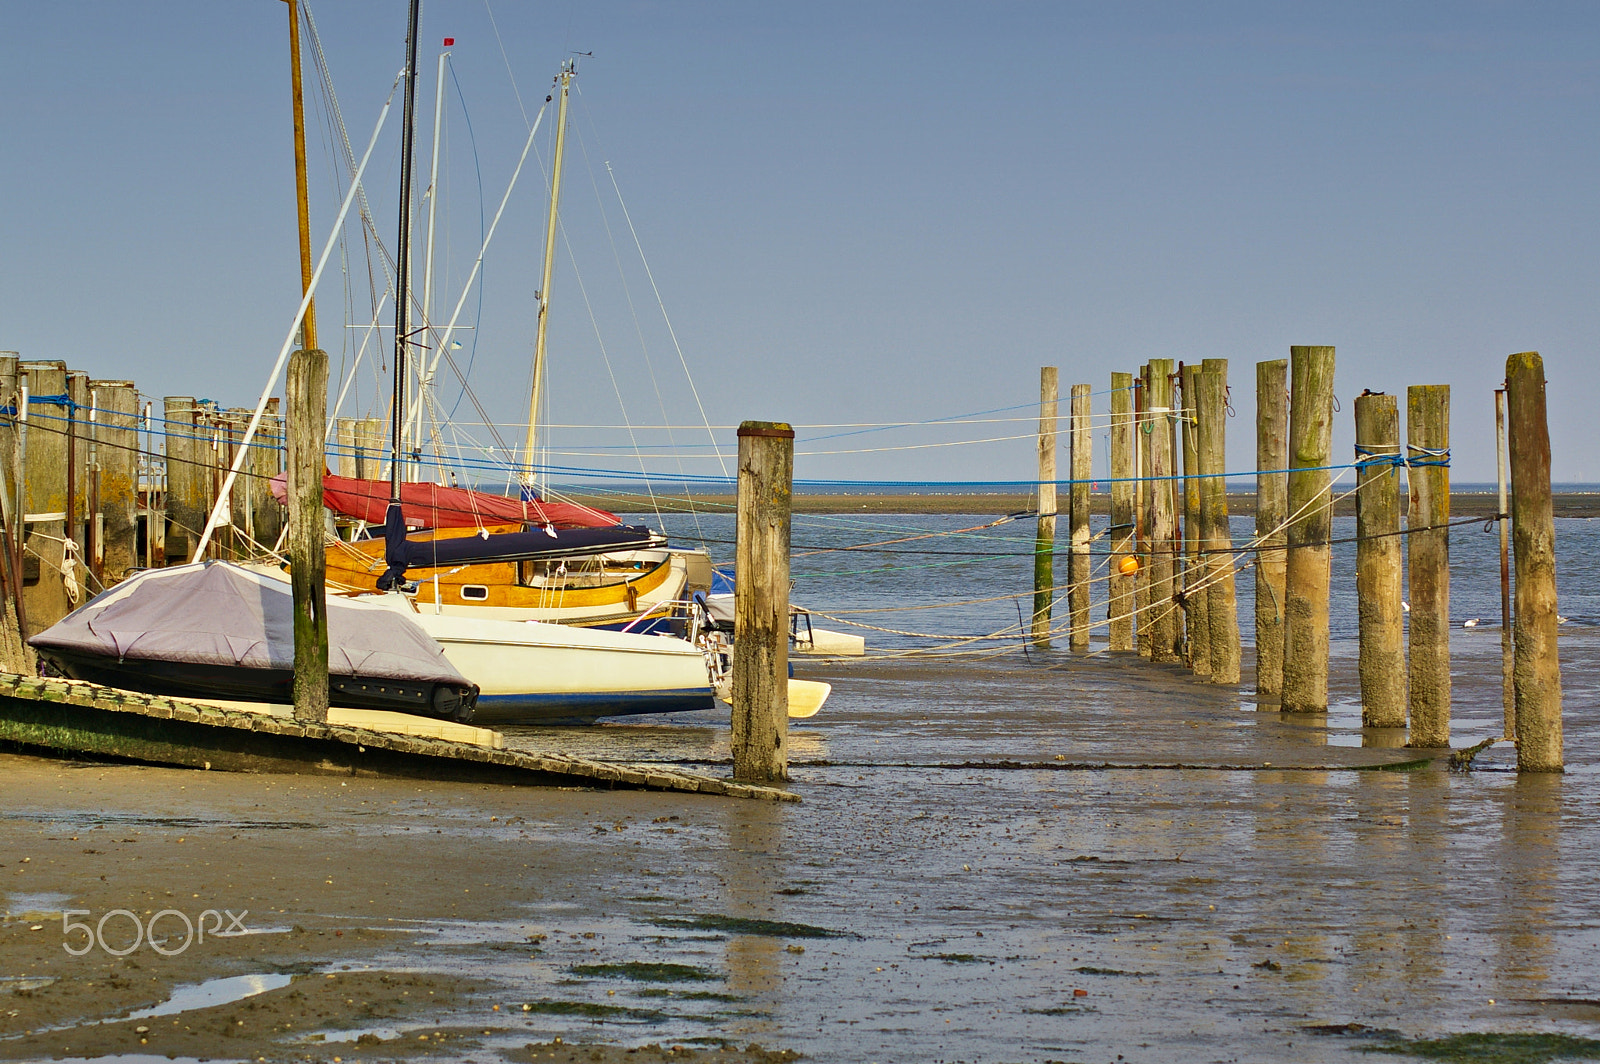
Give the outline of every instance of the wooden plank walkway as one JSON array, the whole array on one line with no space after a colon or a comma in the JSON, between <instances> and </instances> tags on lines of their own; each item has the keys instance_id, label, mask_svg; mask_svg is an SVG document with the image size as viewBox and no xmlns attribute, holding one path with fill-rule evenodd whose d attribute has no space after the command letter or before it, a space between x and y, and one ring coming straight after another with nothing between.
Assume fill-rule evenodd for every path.
<instances>
[{"instance_id":1,"label":"wooden plank walkway","mask_svg":"<svg viewBox=\"0 0 1600 1064\"><path fill-rule=\"evenodd\" d=\"M514 785L583 786L661 790L779 801L799 801L798 795L774 787L756 786L667 768L609 763L555 753L529 753L483 744L395 733L334 723L318 724L236 704L208 704L134 693L76 681L32 678L0 672L0 741L60 752L123 758L152 763L228 771L339 775L388 776L501 783Z\"/></svg>"}]
</instances>

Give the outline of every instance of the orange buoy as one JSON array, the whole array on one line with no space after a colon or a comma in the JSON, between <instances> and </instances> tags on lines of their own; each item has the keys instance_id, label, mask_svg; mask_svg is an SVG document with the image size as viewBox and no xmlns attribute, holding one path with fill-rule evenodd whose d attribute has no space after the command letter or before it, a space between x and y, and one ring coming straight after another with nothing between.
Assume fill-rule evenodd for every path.
<instances>
[{"instance_id":1,"label":"orange buoy","mask_svg":"<svg viewBox=\"0 0 1600 1064\"><path fill-rule=\"evenodd\" d=\"M1137 558L1132 556L1127 556L1121 560L1118 567L1121 574L1130 576L1135 574L1141 566Z\"/></svg>"}]
</instances>

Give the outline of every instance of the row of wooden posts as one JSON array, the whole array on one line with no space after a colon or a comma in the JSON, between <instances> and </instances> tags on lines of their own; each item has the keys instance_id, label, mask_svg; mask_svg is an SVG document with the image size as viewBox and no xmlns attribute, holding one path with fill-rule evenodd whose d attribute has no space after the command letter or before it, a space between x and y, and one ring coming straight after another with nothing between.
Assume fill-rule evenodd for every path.
<instances>
[{"instance_id":1,"label":"row of wooden posts","mask_svg":"<svg viewBox=\"0 0 1600 1064\"><path fill-rule=\"evenodd\" d=\"M1443 384L1408 387L1405 444L1400 442L1398 396L1367 392L1354 401L1356 455L1347 466L1332 457L1334 347L1295 346L1290 357L1256 364L1257 455L1255 537L1242 548L1231 541L1226 486L1227 359L1207 359L1197 366L1156 358L1134 373L1111 373L1107 617L1108 648L1185 666L1213 682L1235 686L1241 679L1241 645L1233 573L1242 563L1256 566L1254 621L1257 707L1295 713L1325 713L1328 707L1329 617L1335 470L1355 467L1359 666L1364 728L1409 728L1407 746L1448 747L1450 738L1449 555L1450 499L1450 388ZM1510 356L1496 407L1502 450L1502 542L1514 541L1515 609L1510 602L1510 564L1504 563L1506 611L1514 620L1504 630L1506 738L1516 741L1521 770L1560 770L1563 764L1549 447L1542 360L1532 352ZM1092 473L1091 386L1079 383L1070 389L1066 633L1071 648L1089 647L1093 556L1089 514ZM1041 370L1038 516L1031 642L1048 649L1054 629L1059 387L1055 366ZM1410 501L1401 527L1400 468L1406 469ZM1402 560L1409 575L1409 626L1405 623Z\"/></svg>"},{"instance_id":2,"label":"row of wooden posts","mask_svg":"<svg viewBox=\"0 0 1600 1064\"><path fill-rule=\"evenodd\" d=\"M133 381L98 379L56 360L22 361L15 352L0 352L0 508L8 545L0 566L11 632L29 636L51 626L80 602L138 569L189 562L252 413L184 395L145 401ZM234 559L270 552L284 530L285 510L270 493L269 480L284 469L285 428L278 398L272 398L207 556ZM379 419L339 418L327 457L342 476L379 476L386 436ZM20 666L11 650L4 650L5 668Z\"/></svg>"}]
</instances>

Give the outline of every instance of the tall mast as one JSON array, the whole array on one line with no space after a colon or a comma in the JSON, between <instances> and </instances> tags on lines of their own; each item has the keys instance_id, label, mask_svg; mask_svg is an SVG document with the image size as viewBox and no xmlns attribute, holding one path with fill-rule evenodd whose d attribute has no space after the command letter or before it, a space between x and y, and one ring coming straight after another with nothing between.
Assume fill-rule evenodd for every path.
<instances>
[{"instance_id":1,"label":"tall mast","mask_svg":"<svg viewBox=\"0 0 1600 1064\"><path fill-rule=\"evenodd\" d=\"M397 251L397 270L391 430L391 495L385 518L386 570L378 580L379 590L406 589L406 531L401 502L403 471L405 404L405 377L410 345L409 243L418 35L420 0L411 0L408 26L402 140Z\"/></svg>"},{"instance_id":2,"label":"tall mast","mask_svg":"<svg viewBox=\"0 0 1600 1064\"><path fill-rule=\"evenodd\" d=\"M433 271L435 240L435 225L438 191L437 181L439 160L445 66L450 53L446 50L439 55L438 64L432 150L429 183L425 195L428 201L428 210L422 303L423 323L431 342L437 339L433 318ZM419 445L422 436L421 413L411 428L413 446ZM418 374L418 391L429 386L426 374ZM445 47L453 43L453 38L445 38Z\"/></svg>"},{"instance_id":3,"label":"tall mast","mask_svg":"<svg viewBox=\"0 0 1600 1064\"><path fill-rule=\"evenodd\" d=\"M391 507L400 504L403 474L404 422L406 386L405 377L410 355L410 238L418 31L421 0L411 0L408 26L402 137L397 250L397 274L395 308L395 344L393 366L394 379L391 436L394 454L391 466Z\"/></svg>"},{"instance_id":4,"label":"tall mast","mask_svg":"<svg viewBox=\"0 0 1600 1064\"><path fill-rule=\"evenodd\" d=\"M300 260L303 295L310 289L313 271L308 201L308 187L298 10L298 0L286 0L288 10L291 59L292 104ZM301 348L312 349L317 346L314 303L307 306L302 325Z\"/></svg>"},{"instance_id":5,"label":"tall mast","mask_svg":"<svg viewBox=\"0 0 1600 1064\"><path fill-rule=\"evenodd\" d=\"M539 302L534 367L525 450L527 469L523 477L525 487L535 487L537 425L545 380L546 335L558 228L558 207L562 175L570 84L575 72L575 62L569 59L563 63L557 81L559 88L559 101L542 280L538 298Z\"/></svg>"}]
</instances>

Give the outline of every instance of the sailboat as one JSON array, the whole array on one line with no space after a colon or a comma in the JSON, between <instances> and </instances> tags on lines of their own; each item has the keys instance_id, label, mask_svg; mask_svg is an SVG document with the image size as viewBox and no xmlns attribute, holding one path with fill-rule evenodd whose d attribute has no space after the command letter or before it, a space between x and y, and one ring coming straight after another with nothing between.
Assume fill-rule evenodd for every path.
<instances>
[{"instance_id":1,"label":"sailboat","mask_svg":"<svg viewBox=\"0 0 1600 1064\"><path fill-rule=\"evenodd\" d=\"M419 539L408 534L403 447L409 336L409 259L412 151L419 0L412 0L408 34L397 269L389 495L384 511L382 548L383 571L373 579L378 595L360 597L409 615L444 648L445 657L478 686L486 718L532 721L699 709L714 705L710 664L699 646L669 635L639 635L592 628L571 628L537 621L452 616L418 609L414 598L419 586L409 578L414 565L436 573L453 566L523 566L563 558L660 545L647 529L622 526L554 528L553 515L529 495L543 528L512 525L500 532L459 527L452 536L440 528ZM445 495L457 508L481 502ZM562 75L570 80L570 63Z\"/></svg>"},{"instance_id":2,"label":"sailboat","mask_svg":"<svg viewBox=\"0 0 1600 1064\"><path fill-rule=\"evenodd\" d=\"M515 620L539 620L594 627L637 627L642 618L658 618L653 627L697 591L711 590L712 564L706 551L668 549L665 537L630 525L604 510L541 499L531 472L524 475L519 498L416 481L401 481L398 487L412 576L435 614ZM537 442L537 424L546 382L545 362L570 90L576 67L569 59L555 78L559 101L536 339L526 456L531 469ZM345 593L379 590L390 549L382 537L329 540L326 557L329 588ZM324 478L324 503L335 514L375 529L385 527L390 484L330 475ZM395 438L401 439L421 409L415 401L405 422L395 416ZM431 312L431 276L424 277L423 311ZM436 100L434 166L437 170L439 112ZM280 476L271 486L280 501L287 492ZM430 198L429 237L435 200ZM404 353L397 342L397 366Z\"/></svg>"}]
</instances>

